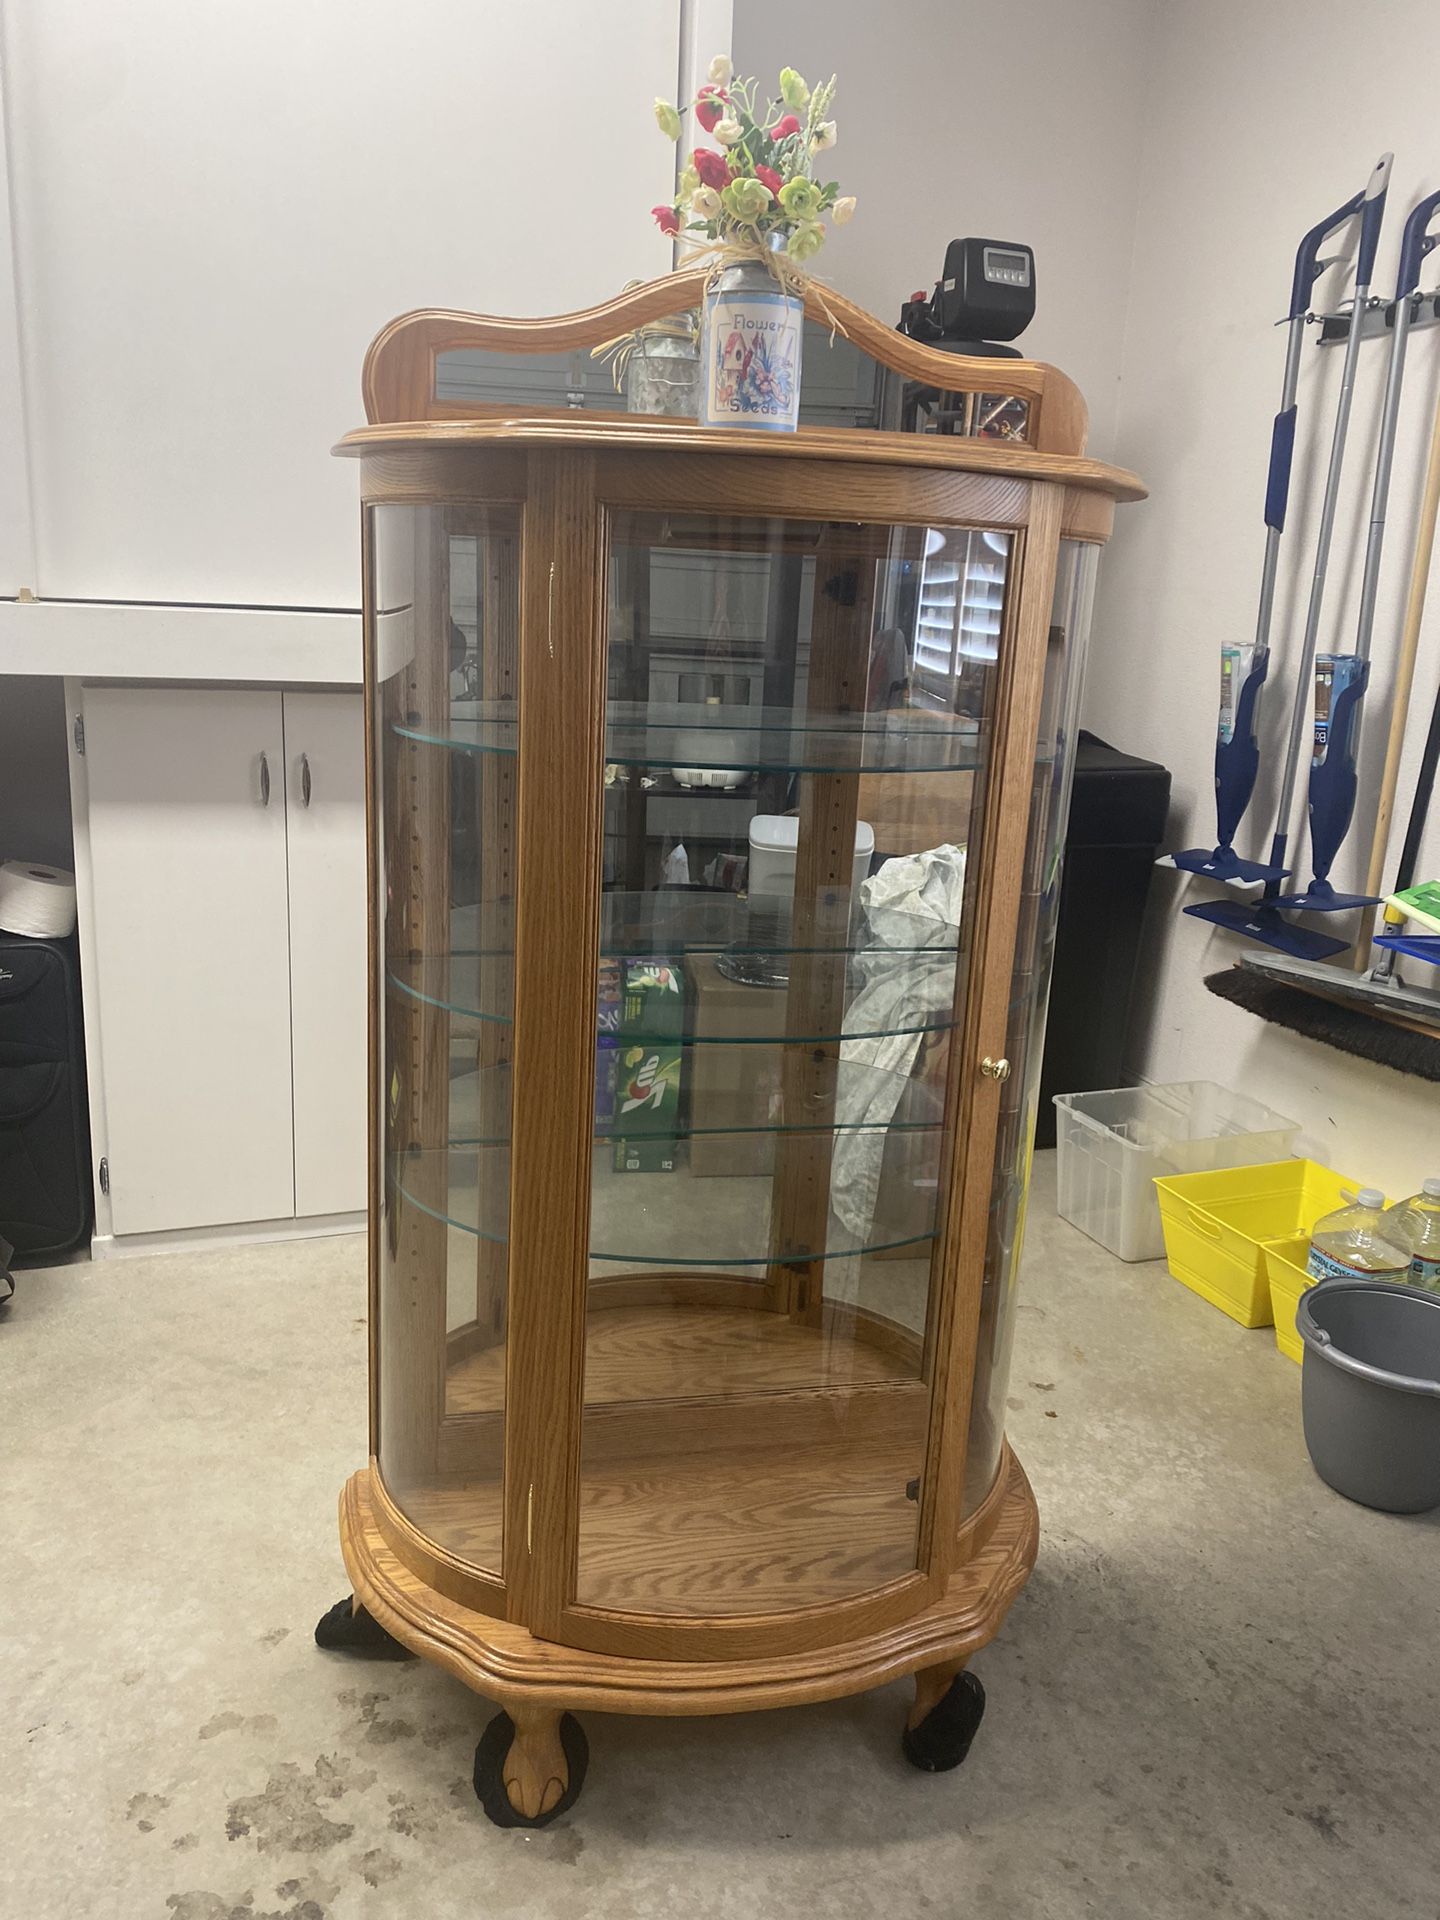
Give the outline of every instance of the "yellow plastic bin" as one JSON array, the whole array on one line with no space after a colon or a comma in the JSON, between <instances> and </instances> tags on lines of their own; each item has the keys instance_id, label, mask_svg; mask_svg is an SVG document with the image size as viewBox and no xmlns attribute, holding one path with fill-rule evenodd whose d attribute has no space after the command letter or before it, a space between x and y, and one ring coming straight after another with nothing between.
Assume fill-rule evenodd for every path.
<instances>
[{"instance_id":1,"label":"yellow plastic bin","mask_svg":"<svg viewBox=\"0 0 1440 1920\"><path fill-rule=\"evenodd\" d=\"M1307 1159L1296 1159L1212 1172L1164 1177L1156 1180L1168 1266L1177 1279L1246 1328L1272 1325L1272 1309L1264 1243L1308 1235L1316 1220L1342 1206L1342 1192L1362 1184Z\"/></svg>"},{"instance_id":2,"label":"yellow plastic bin","mask_svg":"<svg viewBox=\"0 0 1440 1920\"><path fill-rule=\"evenodd\" d=\"M1313 1282L1308 1273L1307 1264L1310 1235L1306 1232L1265 1242L1263 1250L1266 1275L1270 1292L1276 1347L1298 1364L1303 1361L1303 1344L1296 1326L1296 1315L1302 1294Z\"/></svg>"}]
</instances>

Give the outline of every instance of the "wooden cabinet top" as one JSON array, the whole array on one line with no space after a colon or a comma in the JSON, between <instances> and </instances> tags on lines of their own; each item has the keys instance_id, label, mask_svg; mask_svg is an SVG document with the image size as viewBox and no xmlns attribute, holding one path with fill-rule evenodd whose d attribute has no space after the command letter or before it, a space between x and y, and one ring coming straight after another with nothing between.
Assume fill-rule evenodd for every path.
<instances>
[{"instance_id":1,"label":"wooden cabinet top","mask_svg":"<svg viewBox=\"0 0 1440 1920\"><path fill-rule=\"evenodd\" d=\"M900 377L951 393L1012 394L1028 403L1024 436L1005 440L811 426L791 435L737 428L700 428L695 422L627 414L479 405L437 398L436 367L440 355L470 349L513 354L550 354L594 349L647 323L697 306L702 296L704 275L690 270L672 274L584 312L545 319L513 319L425 309L399 317L382 330L367 353L362 381L368 425L345 436L334 451L357 457L390 449L520 447L555 450L610 449L649 453L728 453L983 473L1058 483L1130 502L1146 496L1134 473L1083 457L1088 419L1078 388L1059 370L1038 361L954 356L894 331L834 290L810 288L806 314Z\"/></svg>"}]
</instances>

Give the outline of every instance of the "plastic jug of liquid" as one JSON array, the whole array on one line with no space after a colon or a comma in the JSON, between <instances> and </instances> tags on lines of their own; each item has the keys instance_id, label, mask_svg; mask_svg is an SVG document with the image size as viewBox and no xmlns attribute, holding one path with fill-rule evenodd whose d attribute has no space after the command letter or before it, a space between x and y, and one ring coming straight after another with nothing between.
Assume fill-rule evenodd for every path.
<instances>
[{"instance_id":1,"label":"plastic jug of liquid","mask_svg":"<svg viewBox=\"0 0 1440 1920\"><path fill-rule=\"evenodd\" d=\"M1349 1204L1318 1220L1313 1229L1306 1270L1313 1281L1335 1278L1405 1281L1410 1277L1411 1255L1391 1238L1382 1191L1364 1187Z\"/></svg>"},{"instance_id":2,"label":"plastic jug of liquid","mask_svg":"<svg viewBox=\"0 0 1440 1920\"><path fill-rule=\"evenodd\" d=\"M1440 1175L1424 1179L1421 1191L1391 1208L1385 1216L1385 1232L1388 1239L1411 1256L1408 1277L1411 1284L1440 1292Z\"/></svg>"}]
</instances>

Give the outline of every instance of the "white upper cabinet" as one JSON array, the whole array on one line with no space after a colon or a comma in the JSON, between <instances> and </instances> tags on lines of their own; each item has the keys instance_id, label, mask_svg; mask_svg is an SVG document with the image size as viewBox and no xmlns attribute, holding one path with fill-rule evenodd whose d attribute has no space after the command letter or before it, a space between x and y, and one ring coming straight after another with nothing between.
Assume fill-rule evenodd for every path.
<instances>
[{"instance_id":1,"label":"white upper cabinet","mask_svg":"<svg viewBox=\"0 0 1440 1920\"><path fill-rule=\"evenodd\" d=\"M363 415L356 371L368 341L393 315L423 305L526 314L587 306L669 268L671 253L647 212L673 190L674 148L654 128L651 99L676 92L680 9L674 0L629 0L620 8L558 0L508 7L465 0L247 0L243 6L140 0L110 10L91 0L46 0L5 8L5 90L38 578L23 582L46 596L289 607L354 607L358 574L355 470L328 451Z\"/></svg>"}]
</instances>

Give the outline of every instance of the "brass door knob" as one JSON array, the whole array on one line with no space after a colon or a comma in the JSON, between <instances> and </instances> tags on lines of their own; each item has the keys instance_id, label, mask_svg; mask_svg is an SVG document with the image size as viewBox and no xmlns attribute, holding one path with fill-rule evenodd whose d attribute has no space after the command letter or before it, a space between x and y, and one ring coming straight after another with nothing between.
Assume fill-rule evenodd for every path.
<instances>
[{"instance_id":1,"label":"brass door knob","mask_svg":"<svg viewBox=\"0 0 1440 1920\"><path fill-rule=\"evenodd\" d=\"M980 1072L984 1076L1000 1082L1006 1081L1010 1073L1010 1062L1005 1058L996 1059L986 1055L980 1063Z\"/></svg>"}]
</instances>

